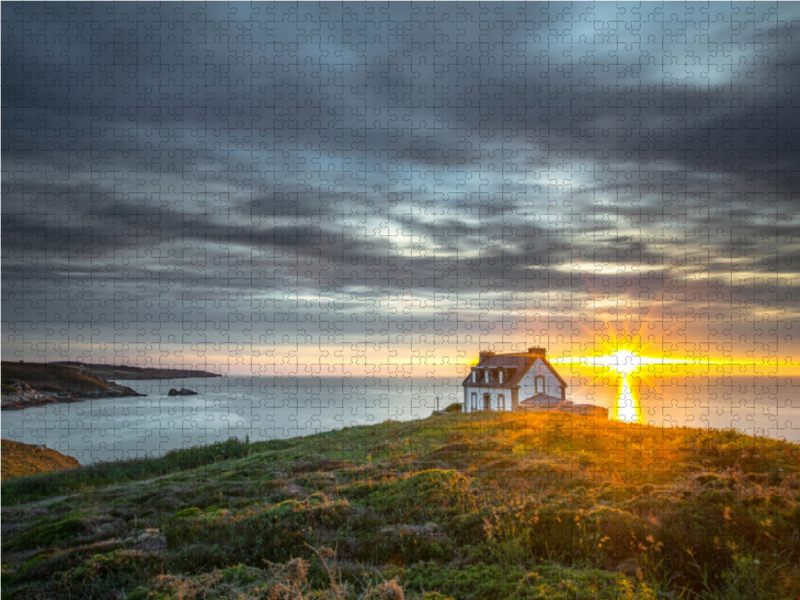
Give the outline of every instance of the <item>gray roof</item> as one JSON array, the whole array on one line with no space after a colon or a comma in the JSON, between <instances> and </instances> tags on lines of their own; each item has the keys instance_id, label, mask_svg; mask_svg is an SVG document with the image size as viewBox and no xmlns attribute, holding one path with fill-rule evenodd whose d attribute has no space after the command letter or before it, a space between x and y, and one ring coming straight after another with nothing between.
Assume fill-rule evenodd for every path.
<instances>
[{"instance_id":1,"label":"gray roof","mask_svg":"<svg viewBox=\"0 0 800 600\"><path fill-rule=\"evenodd\" d=\"M557 372L545 357L538 354L526 353L516 353L514 354L485 354L481 356L481 360L475 368L505 368L508 372L502 384L496 383L484 383L479 380L476 384L472 382L471 373L462 381L462 386L474 386L480 384L481 387L488 387L507 388L516 387L537 359L541 359L551 372L566 389L567 383Z\"/></svg>"}]
</instances>

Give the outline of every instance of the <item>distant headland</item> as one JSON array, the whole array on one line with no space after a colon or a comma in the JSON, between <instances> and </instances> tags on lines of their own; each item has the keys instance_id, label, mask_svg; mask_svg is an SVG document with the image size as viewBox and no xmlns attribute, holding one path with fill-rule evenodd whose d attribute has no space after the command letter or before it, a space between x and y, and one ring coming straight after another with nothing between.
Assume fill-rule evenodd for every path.
<instances>
[{"instance_id":1,"label":"distant headland","mask_svg":"<svg viewBox=\"0 0 800 600\"><path fill-rule=\"evenodd\" d=\"M97 377L102 377L108 379L151 380L191 378L208 378L221 377L221 375L201 370L149 367L139 367L124 365L115 365L88 363L77 361L60 361L48 364L68 366ZM6 363L2 362L4 369Z\"/></svg>"},{"instance_id":2,"label":"distant headland","mask_svg":"<svg viewBox=\"0 0 800 600\"><path fill-rule=\"evenodd\" d=\"M49 404L75 402L93 399L144 396L129 387L115 383L112 379L137 380L149 380L220 377L220 375L200 370L146 367L85 363L77 361L64 361L49 363L38 363L1 361L2 395L0 406L3 410L17 410Z\"/></svg>"}]
</instances>

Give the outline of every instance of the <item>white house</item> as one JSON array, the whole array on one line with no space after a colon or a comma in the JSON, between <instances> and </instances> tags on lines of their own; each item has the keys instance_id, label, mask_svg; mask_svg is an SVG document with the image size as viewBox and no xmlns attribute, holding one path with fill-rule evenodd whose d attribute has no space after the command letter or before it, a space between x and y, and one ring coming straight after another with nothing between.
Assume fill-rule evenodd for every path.
<instances>
[{"instance_id":1,"label":"white house","mask_svg":"<svg viewBox=\"0 0 800 600\"><path fill-rule=\"evenodd\" d=\"M507 354L496 354L492 352L480 352L478 364L474 366L462 384L464 391L464 412L472 412L485 410L506 411L529 408L537 409L542 408L546 409L572 403L566 400L566 392L567 384L546 358L546 350L542 348L529 348L527 352Z\"/></svg>"}]
</instances>

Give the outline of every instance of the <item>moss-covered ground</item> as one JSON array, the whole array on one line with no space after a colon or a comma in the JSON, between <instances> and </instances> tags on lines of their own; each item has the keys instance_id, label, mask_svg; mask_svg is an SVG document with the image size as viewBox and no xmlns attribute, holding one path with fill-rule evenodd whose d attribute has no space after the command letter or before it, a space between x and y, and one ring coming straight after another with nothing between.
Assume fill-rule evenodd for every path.
<instances>
[{"instance_id":1,"label":"moss-covered ground","mask_svg":"<svg viewBox=\"0 0 800 600\"><path fill-rule=\"evenodd\" d=\"M413 422L389 422L288 440L253 443L235 441L171 453L159 459L124 461L2 482L3 598L121 598L140 599L245 598L499 599L798 598L800 588L800 445L724 431L643 426L562 414L488 414L440 415Z\"/></svg>"}]
</instances>

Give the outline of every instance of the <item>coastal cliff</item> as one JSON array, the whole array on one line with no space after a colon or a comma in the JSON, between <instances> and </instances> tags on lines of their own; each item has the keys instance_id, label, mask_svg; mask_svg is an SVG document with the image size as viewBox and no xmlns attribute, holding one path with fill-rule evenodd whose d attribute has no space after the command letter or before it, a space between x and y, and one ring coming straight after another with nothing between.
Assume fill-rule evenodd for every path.
<instances>
[{"instance_id":1,"label":"coastal cliff","mask_svg":"<svg viewBox=\"0 0 800 600\"><path fill-rule=\"evenodd\" d=\"M156 379L175 379L195 377L219 377L219 375L203 371L184 369L139 368L122 365L118 366L74 362L35 363L2 361L0 374L2 378L2 394L0 404L1 410L17 410L49 404L78 402L86 400L145 396L128 386L117 384L110 378L135 380Z\"/></svg>"},{"instance_id":2,"label":"coastal cliff","mask_svg":"<svg viewBox=\"0 0 800 600\"><path fill-rule=\"evenodd\" d=\"M145 396L126 386L120 385L71 367L49 363L17 363L5 361L0 365L2 378L2 396L0 396L0 409L5 410L17 410L50 404L79 402L91 399L117 398L135 396Z\"/></svg>"}]
</instances>

